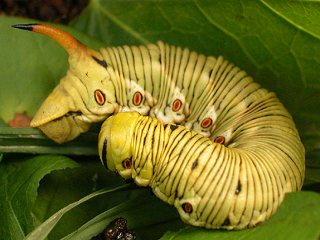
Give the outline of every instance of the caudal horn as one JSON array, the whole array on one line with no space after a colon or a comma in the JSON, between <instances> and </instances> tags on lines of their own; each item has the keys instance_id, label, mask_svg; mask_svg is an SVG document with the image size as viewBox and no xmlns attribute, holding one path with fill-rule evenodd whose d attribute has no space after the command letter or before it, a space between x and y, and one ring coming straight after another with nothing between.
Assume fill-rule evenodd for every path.
<instances>
[{"instance_id":1,"label":"caudal horn","mask_svg":"<svg viewBox=\"0 0 320 240\"><path fill-rule=\"evenodd\" d=\"M81 51L85 51L86 47L71 35L68 33L60 29L51 26L46 24L15 24L17 25L12 25L12 27L24 30L26 30L39 33L45 35L49 37L58 43L71 55L77 52Z\"/></svg>"}]
</instances>

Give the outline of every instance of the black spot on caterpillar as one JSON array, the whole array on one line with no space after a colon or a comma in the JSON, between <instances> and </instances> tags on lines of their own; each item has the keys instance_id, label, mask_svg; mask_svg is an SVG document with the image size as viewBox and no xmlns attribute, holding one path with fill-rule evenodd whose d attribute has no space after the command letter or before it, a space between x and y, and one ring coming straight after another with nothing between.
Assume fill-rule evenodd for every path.
<instances>
[{"instance_id":1,"label":"black spot on caterpillar","mask_svg":"<svg viewBox=\"0 0 320 240\"><path fill-rule=\"evenodd\" d=\"M172 125L171 123L170 127L171 131L173 131L179 127L176 125Z\"/></svg>"},{"instance_id":2,"label":"black spot on caterpillar","mask_svg":"<svg viewBox=\"0 0 320 240\"><path fill-rule=\"evenodd\" d=\"M198 164L198 160L195 160L192 165L191 168L192 170L196 168Z\"/></svg>"},{"instance_id":3,"label":"black spot on caterpillar","mask_svg":"<svg viewBox=\"0 0 320 240\"><path fill-rule=\"evenodd\" d=\"M93 56L92 57L97 63L103 67L105 67L106 69L107 65L106 61L102 60L99 60L97 57Z\"/></svg>"},{"instance_id":4,"label":"black spot on caterpillar","mask_svg":"<svg viewBox=\"0 0 320 240\"><path fill-rule=\"evenodd\" d=\"M178 128L178 126L173 124L165 124L164 126L166 129L169 125L170 130L173 131Z\"/></svg>"},{"instance_id":5,"label":"black spot on caterpillar","mask_svg":"<svg viewBox=\"0 0 320 240\"><path fill-rule=\"evenodd\" d=\"M241 184L239 180L238 183L235 193L236 193L237 196L241 191Z\"/></svg>"},{"instance_id":6,"label":"black spot on caterpillar","mask_svg":"<svg viewBox=\"0 0 320 240\"><path fill-rule=\"evenodd\" d=\"M110 170L117 171L125 178L133 178L138 185L151 187L159 198L175 206L183 220L193 225L212 228L241 229L254 226L270 217L275 211L284 198L285 193L300 190L304 179L305 163L304 149L292 118L274 94L261 87L243 71L221 57L209 57L193 52L188 49L159 42L145 46L125 46L104 48L97 51L88 48L64 31L42 24L15 25L15 27L47 35L62 45L70 56L69 63L72 68L45 101L32 121L31 126L40 128L47 136L60 143L71 140L87 130L92 122L106 121L103 125L99 139L99 153L103 164ZM136 112L153 117L145 117L132 113L125 114L120 112ZM165 128L163 124L170 124L170 128ZM82 114L67 114L71 111ZM184 126L177 128L175 124ZM126 159L131 159L130 165Z\"/></svg>"},{"instance_id":7,"label":"black spot on caterpillar","mask_svg":"<svg viewBox=\"0 0 320 240\"><path fill-rule=\"evenodd\" d=\"M227 217L223 223L222 226L229 226L230 225L230 221L228 217Z\"/></svg>"},{"instance_id":8,"label":"black spot on caterpillar","mask_svg":"<svg viewBox=\"0 0 320 240\"><path fill-rule=\"evenodd\" d=\"M79 116L83 114L79 111L74 112L70 111L68 112L64 115L68 117L71 116Z\"/></svg>"},{"instance_id":9,"label":"black spot on caterpillar","mask_svg":"<svg viewBox=\"0 0 320 240\"><path fill-rule=\"evenodd\" d=\"M102 159L101 159L103 163L104 166L107 166L106 152L107 146L107 140L106 138L103 144L102 153Z\"/></svg>"}]
</instances>

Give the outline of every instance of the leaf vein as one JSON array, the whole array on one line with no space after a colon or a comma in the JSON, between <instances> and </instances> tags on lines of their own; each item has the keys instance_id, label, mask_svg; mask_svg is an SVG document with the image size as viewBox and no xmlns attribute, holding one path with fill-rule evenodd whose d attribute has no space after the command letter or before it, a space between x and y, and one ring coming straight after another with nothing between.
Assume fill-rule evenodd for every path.
<instances>
[{"instance_id":1,"label":"leaf vein","mask_svg":"<svg viewBox=\"0 0 320 240\"><path fill-rule=\"evenodd\" d=\"M96 6L96 7L101 13L103 15L107 18L109 19L117 25L122 29L131 35L139 41L144 44L148 44L149 42L148 40L141 36L141 34L140 34L128 25L112 14L105 8L101 7L99 1L95 0L91 1L94 2Z\"/></svg>"},{"instance_id":2,"label":"leaf vein","mask_svg":"<svg viewBox=\"0 0 320 240\"><path fill-rule=\"evenodd\" d=\"M272 7L272 6L265 2L265 0L259 0L260 2L272 12L278 16L283 19L294 27L306 33L315 38L320 40L320 36L317 35L307 29L306 29L302 26L288 18Z\"/></svg>"}]
</instances>

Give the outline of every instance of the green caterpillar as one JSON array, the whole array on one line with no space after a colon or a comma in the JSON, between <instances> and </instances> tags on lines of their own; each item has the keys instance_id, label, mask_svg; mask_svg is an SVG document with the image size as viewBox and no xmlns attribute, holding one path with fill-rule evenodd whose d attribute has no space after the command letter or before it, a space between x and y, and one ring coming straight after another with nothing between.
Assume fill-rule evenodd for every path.
<instances>
[{"instance_id":1,"label":"green caterpillar","mask_svg":"<svg viewBox=\"0 0 320 240\"><path fill-rule=\"evenodd\" d=\"M240 229L254 226L270 217L276 210L287 192L300 191L304 178L305 164L304 149L291 116L273 93L262 88L249 77L245 72L222 58L207 57L184 48L172 46L160 42L143 46L125 46L102 49L98 52L88 48L65 32L47 25L39 24L23 24L15 27L45 34L60 43L69 53L70 68L65 76L45 101L31 123L32 127L38 127L53 140L60 143L71 140L89 129L91 123L107 120L102 127L99 139L99 154L105 166L125 177L132 177L139 186L151 186L157 196L170 204L174 204L183 220L193 225L212 228ZM120 112L139 112L137 113L118 113Z\"/></svg>"}]
</instances>

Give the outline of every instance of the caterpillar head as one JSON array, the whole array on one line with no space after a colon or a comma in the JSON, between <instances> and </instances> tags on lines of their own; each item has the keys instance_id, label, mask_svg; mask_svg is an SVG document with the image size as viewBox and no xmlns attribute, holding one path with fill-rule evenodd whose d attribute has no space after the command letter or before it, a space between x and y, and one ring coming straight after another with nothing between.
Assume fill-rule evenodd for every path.
<instances>
[{"instance_id":1,"label":"caterpillar head","mask_svg":"<svg viewBox=\"0 0 320 240\"><path fill-rule=\"evenodd\" d=\"M119 113L110 117L103 123L99 136L99 141L98 145L99 151L99 155L103 165L109 169L109 170L118 172L122 177L126 178L130 178L132 175L132 143L134 131L137 122L140 115L136 112Z\"/></svg>"},{"instance_id":2,"label":"caterpillar head","mask_svg":"<svg viewBox=\"0 0 320 240\"><path fill-rule=\"evenodd\" d=\"M48 137L59 143L65 142L73 139L83 132L88 130L91 123L101 121L116 111L118 107L115 96L115 90L110 78L107 64L100 53L89 48L84 45L67 33L61 30L45 24L18 24L13 27L40 33L48 36L59 43L69 53L69 63L70 67L66 75L60 82L44 102L32 120L31 126L40 128Z\"/></svg>"}]
</instances>

